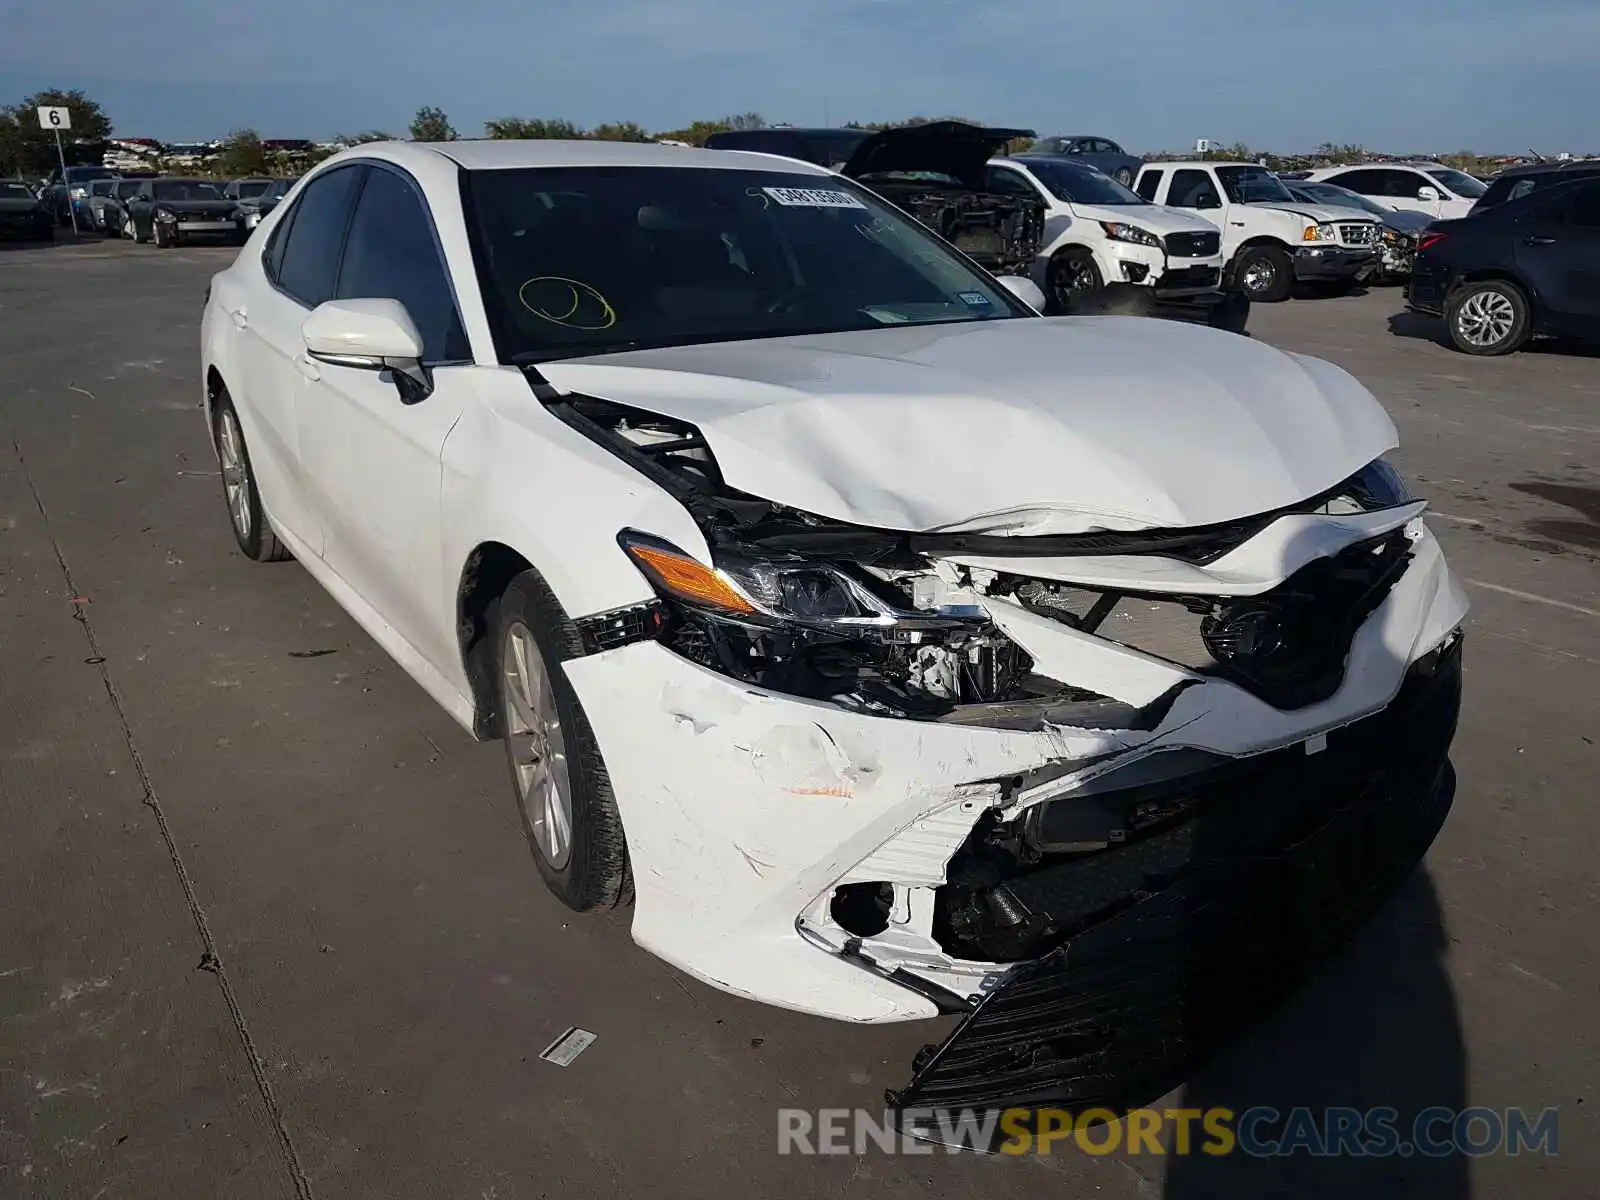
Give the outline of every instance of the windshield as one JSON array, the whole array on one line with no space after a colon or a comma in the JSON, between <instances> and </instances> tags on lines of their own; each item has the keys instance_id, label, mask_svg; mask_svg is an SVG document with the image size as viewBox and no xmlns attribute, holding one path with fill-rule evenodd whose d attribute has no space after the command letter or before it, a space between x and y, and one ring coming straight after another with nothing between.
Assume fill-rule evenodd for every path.
<instances>
[{"instance_id":1,"label":"windshield","mask_svg":"<svg viewBox=\"0 0 1600 1200\"><path fill-rule=\"evenodd\" d=\"M111 178L114 174L110 169L101 167L69 167L66 171L66 179L72 184L81 184L91 180L98 179Z\"/></svg>"},{"instance_id":2,"label":"windshield","mask_svg":"<svg viewBox=\"0 0 1600 1200\"><path fill-rule=\"evenodd\" d=\"M1289 184L1291 194L1308 202L1359 209L1380 217L1387 217L1392 211L1366 197L1337 185L1322 183Z\"/></svg>"},{"instance_id":3,"label":"windshield","mask_svg":"<svg viewBox=\"0 0 1600 1200\"><path fill-rule=\"evenodd\" d=\"M981 321L1030 315L1004 289L894 207L843 179L777 171L610 167L476 171L466 174L467 209L478 271L502 361L535 361L660 346L868 329L888 325Z\"/></svg>"},{"instance_id":4,"label":"windshield","mask_svg":"<svg viewBox=\"0 0 1600 1200\"><path fill-rule=\"evenodd\" d=\"M1476 199L1482 196L1486 190L1485 185L1474 177L1450 168L1427 169L1426 174L1443 185L1456 195L1463 198Z\"/></svg>"},{"instance_id":5,"label":"windshield","mask_svg":"<svg viewBox=\"0 0 1600 1200\"><path fill-rule=\"evenodd\" d=\"M33 199L34 195L31 189L20 183L0 182L0 196L9 199Z\"/></svg>"},{"instance_id":6,"label":"windshield","mask_svg":"<svg viewBox=\"0 0 1600 1200\"><path fill-rule=\"evenodd\" d=\"M130 198L139 194L143 187L147 186L147 181L133 180L125 180L117 183L113 194L120 199Z\"/></svg>"},{"instance_id":7,"label":"windshield","mask_svg":"<svg viewBox=\"0 0 1600 1200\"><path fill-rule=\"evenodd\" d=\"M223 196L214 184L200 180L157 180L153 186L153 197L156 202L166 201L170 202L223 200Z\"/></svg>"},{"instance_id":8,"label":"windshield","mask_svg":"<svg viewBox=\"0 0 1600 1200\"><path fill-rule=\"evenodd\" d=\"M240 198L249 198L259 196L266 192L271 185L271 180L250 180L239 182L236 189Z\"/></svg>"},{"instance_id":9,"label":"windshield","mask_svg":"<svg viewBox=\"0 0 1600 1200\"><path fill-rule=\"evenodd\" d=\"M1127 187L1099 171L1069 160L1046 160L1024 159L1023 165L1057 198L1063 201L1106 206L1148 206L1149 202Z\"/></svg>"},{"instance_id":10,"label":"windshield","mask_svg":"<svg viewBox=\"0 0 1600 1200\"><path fill-rule=\"evenodd\" d=\"M1261 166L1225 166L1216 168L1216 174L1230 202L1243 204L1262 202L1293 202L1293 197L1282 182Z\"/></svg>"}]
</instances>

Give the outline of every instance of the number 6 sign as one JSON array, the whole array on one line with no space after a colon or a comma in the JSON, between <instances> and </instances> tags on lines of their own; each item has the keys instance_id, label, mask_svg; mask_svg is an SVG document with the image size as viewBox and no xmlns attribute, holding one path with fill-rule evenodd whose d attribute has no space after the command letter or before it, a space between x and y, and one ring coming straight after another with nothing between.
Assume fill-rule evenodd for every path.
<instances>
[{"instance_id":1,"label":"number 6 sign","mask_svg":"<svg viewBox=\"0 0 1600 1200\"><path fill-rule=\"evenodd\" d=\"M70 110L66 107L49 107L41 106L36 109L41 129L47 130L71 130L71 123Z\"/></svg>"}]
</instances>

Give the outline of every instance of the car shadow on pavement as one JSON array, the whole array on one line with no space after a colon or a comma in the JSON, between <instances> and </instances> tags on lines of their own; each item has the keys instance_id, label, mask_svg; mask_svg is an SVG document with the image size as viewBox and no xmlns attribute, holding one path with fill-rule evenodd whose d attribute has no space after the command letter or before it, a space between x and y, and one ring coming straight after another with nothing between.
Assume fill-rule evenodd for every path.
<instances>
[{"instance_id":1,"label":"car shadow on pavement","mask_svg":"<svg viewBox=\"0 0 1600 1200\"><path fill-rule=\"evenodd\" d=\"M1445 334L1443 320L1406 310L1388 316L1387 321L1390 334L1396 337L1427 341L1448 348L1449 344Z\"/></svg>"},{"instance_id":2,"label":"car shadow on pavement","mask_svg":"<svg viewBox=\"0 0 1600 1200\"><path fill-rule=\"evenodd\" d=\"M1394 1109L1392 1124L1400 1142L1409 1145L1418 1113L1433 1106L1458 1111L1467 1106L1465 1051L1452 988L1443 961L1448 943L1436 890L1424 871L1417 871L1347 949L1276 1015L1232 1044L1185 1084L1182 1103L1186 1109L1230 1108L1239 1119L1249 1109L1272 1108L1286 1119L1299 1106L1309 1110L1319 1129L1327 1130L1326 1109ZM1341 1200L1463 1200L1470 1195L1466 1158L1461 1155L1314 1156L1305 1150L1266 1158L1235 1150L1226 1156L1175 1155L1167 1159L1163 1195L1167 1200L1270 1200L1324 1196ZM1269 1119L1258 1127L1269 1138L1283 1137L1287 1126ZM1432 1134L1447 1137L1448 1124L1441 1123Z\"/></svg>"}]
</instances>

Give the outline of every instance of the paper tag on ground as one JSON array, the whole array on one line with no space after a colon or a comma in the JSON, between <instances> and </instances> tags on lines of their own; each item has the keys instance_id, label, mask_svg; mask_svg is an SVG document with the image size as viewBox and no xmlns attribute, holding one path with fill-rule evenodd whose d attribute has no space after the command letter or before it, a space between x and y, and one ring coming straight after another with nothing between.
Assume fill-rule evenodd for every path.
<instances>
[{"instance_id":1,"label":"paper tag on ground","mask_svg":"<svg viewBox=\"0 0 1600 1200\"><path fill-rule=\"evenodd\" d=\"M792 188L787 187L763 187L763 191L782 205L833 208L849 208L866 209L865 205L849 192L833 189Z\"/></svg>"},{"instance_id":2,"label":"paper tag on ground","mask_svg":"<svg viewBox=\"0 0 1600 1200\"><path fill-rule=\"evenodd\" d=\"M558 1038L538 1056L542 1059L561 1067L569 1065L580 1054L597 1040L597 1034L572 1026Z\"/></svg>"}]
</instances>

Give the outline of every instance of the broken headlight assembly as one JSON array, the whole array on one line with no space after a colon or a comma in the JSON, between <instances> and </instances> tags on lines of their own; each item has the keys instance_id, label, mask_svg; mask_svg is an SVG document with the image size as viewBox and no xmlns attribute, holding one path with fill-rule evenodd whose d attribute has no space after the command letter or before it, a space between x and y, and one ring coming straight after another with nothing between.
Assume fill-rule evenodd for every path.
<instances>
[{"instance_id":1,"label":"broken headlight assembly","mask_svg":"<svg viewBox=\"0 0 1600 1200\"><path fill-rule=\"evenodd\" d=\"M1333 514L1380 511L1412 502L1414 498L1398 471L1386 459L1376 459L1347 479L1328 499L1323 511Z\"/></svg>"},{"instance_id":2,"label":"broken headlight assembly","mask_svg":"<svg viewBox=\"0 0 1600 1200\"><path fill-rule=\"evenodd\" d=\"M1123 222L1113 222L1101 221L1100 225L1110 240L1161 248L1163 244L1160 238L1143 228Z\"/></svg>"},{"instance_id":3,"label":"broken headlight assembly","mask_svg":"<svg viewBox=\"0 0 1600 1200\"><path fill-rule=\"evenodd\" d=\"M991 623L982 608L936 572L873 572L856 564L821 562L793 557L719 553L711 567L664 540L625 530L618 543L653 586L665 609L658 640L685 657L730 676L774 690L890 715L937 718L960 704L1019 699L1028 696L1032 659Z\"/></svg>"}]
</instances>

